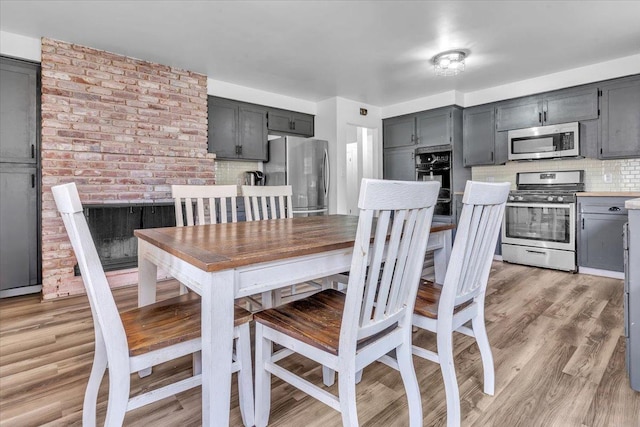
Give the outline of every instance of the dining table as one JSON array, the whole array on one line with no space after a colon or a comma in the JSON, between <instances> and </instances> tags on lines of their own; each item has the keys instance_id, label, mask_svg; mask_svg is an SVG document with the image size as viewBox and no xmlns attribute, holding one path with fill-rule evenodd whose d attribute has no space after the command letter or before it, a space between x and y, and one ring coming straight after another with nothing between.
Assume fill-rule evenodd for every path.
<instances>
[{"instance_id":1,"label":"dining table","mask_svg":"<svg viewBox=\"0 0 640 427\"><path fill-rule=\"evenodd\" d=\"M358 222L358 216L340 215L326 215L269 220L135 230L134 234L138 241L138 266L139 272L138 305L143 306L155 302L158 270L173 277L201 296L202 376L202 426L229 426L233 340L234 301L239 298L260 294L294 284L342 273L349 270ZM443 282L451 250L453 225L433 222L428 239L427 251L434 251L435 282Z\"/></svg>"}]
</instances>

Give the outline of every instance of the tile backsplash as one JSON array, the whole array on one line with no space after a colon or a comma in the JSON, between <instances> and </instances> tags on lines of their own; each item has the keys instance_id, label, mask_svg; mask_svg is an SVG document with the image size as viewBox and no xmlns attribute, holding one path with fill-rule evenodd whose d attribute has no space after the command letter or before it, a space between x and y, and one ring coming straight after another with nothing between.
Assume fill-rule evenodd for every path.
<instances>
[{"instance_id":1,"label":"tile backsplash","mask_svg":"<svg viewBox=\"0 0 640 427\"><path fill-rule=\"evenodd\" d=\"M472 168L472 179L479 181L510 182L515 190L516 172L556 171L565 170L585 170L585 191L640 191L640 157L631 159L609 160L587 159L545 160L522 162L508 162L504 165L494 166L478 166Z\"/></svg>"},{"instance_id":2,"label":"tile backsplash","mask_svg":"<svg viewBox=\"0 0 640 427\"><path fill-rule=\"evenodd\" d=\"M240 161L230 161L216 160L215 167L216 184L223 185L230 185L234 184L239 185L244 185L244 172L252 170L262 170L261 162Z\"/></svg>"}]
</instances>

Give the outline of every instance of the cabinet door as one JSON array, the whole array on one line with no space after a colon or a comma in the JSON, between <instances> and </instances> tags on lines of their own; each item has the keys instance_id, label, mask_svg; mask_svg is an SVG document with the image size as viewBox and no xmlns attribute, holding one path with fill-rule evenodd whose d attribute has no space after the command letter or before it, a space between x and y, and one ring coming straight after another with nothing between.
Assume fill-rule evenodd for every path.
<instances>
[{"instance_id":1,"label":"cabinet door","mask_svg":"<svg viewBox=\"0 0 640 427\"><path fill-rule=\"evenodd\" d=\"M239 109L239 146L241 147L239 157L248 160L257 160L268 161L267 140L267 113L265 109L247 106L241 106Z\"/></svg>"},{"instance_id":2,"label":"cabinet door","mask_svg":"<svg viewBox=\"0 0 640 427\"><path fill-rule=\"evenodd\" d=\"M274 131L286 133L291 133L291 121L289 112L282 111L276 110L269 110L268 115L268 129Z\"/></svg>"},{"instance_id":3,"label":"cabinet door","mask_svg":"<svg viewBox=\"0 0 640 427\"><path fill-rule=\"evenodd\" d=\"M451 109L440 109L421 114L416 117L416 125L417 145L424 146L447 145L452 143L451 126Z\"/></svg>"},{"instance_id":4,"label":"cabinet door","mask_svg":"<svg viewBox=\"0 0 640 427\"><path fill-rule=\"evenodd\" d=\"M578 254L579 266L621 272L623 271L623 226L627 219L627 215L586 214L582 214L579 229L579 243Z\"/></svg>"},{"instance_id":5,"label":"cabinet door","mask_svg":"<svg viewBox=\"0 0 640 427\"><path fill-rule=\"evenodd\" d=\"M291 120L292 124L292 128L291 132L297 134L301 136L305 136L310 137L314 136L314 116L305 114L292 113Z\"/></svg>"},{"instance_id":6,"label":"cabinet door","mask_svg":"<svg viewBox=\"0 0 640 427\"><path fill-rule=\"evenodd\" d=\"M534 97L529 97L507 102L498 106L496 114L496 130L500 131L517 129L538 126L542 125L542 99L538 96Z\"/></svg>"},{"instance_id":7,"label":"cabinet door","mask_svg":"<svg viewBox=\"0 0 640 427\"><path fill-rule=\"evenodd\" d=\"M415 152L413 147L405 147L407 148L385 149L384 152L384 169L383 173L384 179L395 180L415 181Z\"/></svg>"},{"instance_id":8,"label":"cabinet door","mask_svg":"<svg viewBox=\"0 0 640 427\"><path fill-rule=\"evenodd\" d=\"M208 151L216 154L217 158L224 159L233 159L237 158L238 133L238 107L236 103L229 101L210 97L208 108Z\"/></svg>"},{"instance_id":9,"label":"cabinet door","mask_svg":"<svg viewBox=\"0 0 640 427\"><path fill-rule=\"evenodd\" d=\"M0 100L1 104L0 131L0 162L31 163L35 165L36 161L37 127L36 117L37 101L37 66L5 58L0 58Z\"/></svg>"},{"instance_id":10,"label":"cabinet door","mask_svg":"<svg viewBox=\"0 0 640 427\"><path fill-rule=\"evenodd\" d=\"M403 116L384 120L383 123L383 144L384 148L391 148L396 147L411 146L415 145L415 116Z\"/></svg>"},{"instance_id":11,"label":"cabinet door","mask_svg":"<svg viewBox=\"0 0 640 427\"><path fill-rule=\"evenodd\" d=\"M489 165L494 164L495 133L495 108L493 105L468 108L463 111L463 164L465 167L478 165Z\"/></svg>"},{"instance_id":12,"label":"cabinet door","mask_svg":"<svg viewBox=\"0 0 640 427\"><path fill-rule=\"evenodd\" d=\"M588 88L582 88L565 90L544 96L543 103L543 120L545 125L549 125L563 123L595 119L598 119L598 90L595 86Z\"/></svg>"},{"instance_id":13,"label":"cabinet door","mask_svg":"<svg viewBox=\"0 0 640 427\"><path fill-rule=\"evenodd\" d=\"M600 158L605 159L613 158L640 157L640 78L637 78L615 82L602 87L601 112Z\"/></svg>"},{"instance_id":14,"label":"cabinet door","mask_svg":"<svg viewBox=\"0 0 640 427\"><path fill-rule=\"evenodd\" d=\"M0 291L25 286L38 285L38 194L36 182L37 169L33 167L14 166L5 163L0 165Z\"/></svg>"}]
</instances>

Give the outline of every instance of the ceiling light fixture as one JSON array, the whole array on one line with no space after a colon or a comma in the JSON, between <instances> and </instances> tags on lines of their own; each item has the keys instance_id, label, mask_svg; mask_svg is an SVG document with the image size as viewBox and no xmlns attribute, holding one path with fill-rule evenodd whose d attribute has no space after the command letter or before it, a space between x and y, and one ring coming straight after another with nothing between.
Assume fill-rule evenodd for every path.
<instances>
[{"instance_id":1,"label":"ceiling light fixture","mask_svg":"<svg viewBox=\"0 0 640 427\"><path fill-rule=\"evenodd\" d=\"M465 58L469 55L465 52L460 50L452 50L450 51L442 52L433 57L432 61L434 65L434 70L436 75L449 76L457 75L465 70Z\"/></svg>"}]
</instances>

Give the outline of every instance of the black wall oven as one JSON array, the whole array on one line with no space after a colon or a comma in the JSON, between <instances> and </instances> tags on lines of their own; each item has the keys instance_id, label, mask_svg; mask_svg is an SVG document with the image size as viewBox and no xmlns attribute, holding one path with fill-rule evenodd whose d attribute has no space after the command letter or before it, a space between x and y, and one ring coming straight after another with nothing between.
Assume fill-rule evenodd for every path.
<instances>
[{"instance_id":1,"label":"black wall oven","mask_svg":"<svg viewBox=\"0 0 640 427\"><path fill-rule=\"evenodd\" d=\"M416 171L416 181L437 181L441 183L437 204L434 211L434 215L452 216L452 166L451 168L452 153L450 149L444 150L440 147L422 147L417 149L415 153Z\"/></svg>"}]
</instances>

